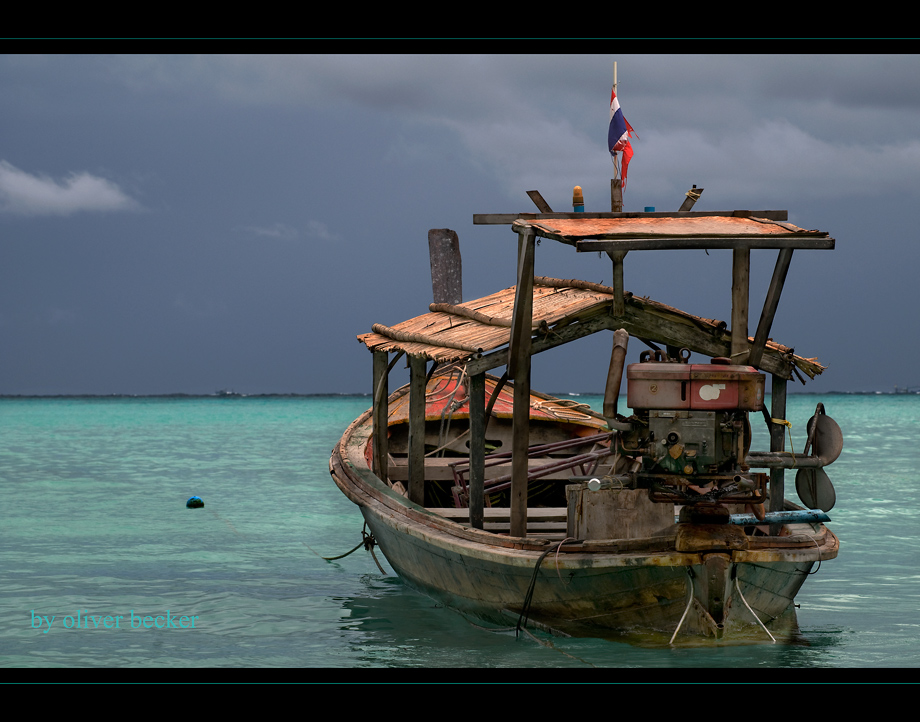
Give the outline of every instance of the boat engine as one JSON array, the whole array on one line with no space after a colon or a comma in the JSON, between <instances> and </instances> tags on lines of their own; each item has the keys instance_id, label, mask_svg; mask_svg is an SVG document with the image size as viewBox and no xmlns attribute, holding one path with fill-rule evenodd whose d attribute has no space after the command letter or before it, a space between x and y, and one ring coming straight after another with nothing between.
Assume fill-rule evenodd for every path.
<instances>
[{"instance_id":1,"label":"boat engine","mask_svg":"<svg viewBox=\"0 0 920 722\"><path fill-rule=\"evenodd\" d=\"M652 501L688 504L700 502L721 503L763 503L768 475L751 473L744 462L752 440L748 412L763 409L765 377L753 367L734 365L726 358L714 358L710 364L688 364L689 352L683 349L677 361L659 353L643 352L639 363L627 366L627 398L641 429L636 440L642 455L642 466L636 473L636 486L648 489Z\"/></svg>"}]
</instances>

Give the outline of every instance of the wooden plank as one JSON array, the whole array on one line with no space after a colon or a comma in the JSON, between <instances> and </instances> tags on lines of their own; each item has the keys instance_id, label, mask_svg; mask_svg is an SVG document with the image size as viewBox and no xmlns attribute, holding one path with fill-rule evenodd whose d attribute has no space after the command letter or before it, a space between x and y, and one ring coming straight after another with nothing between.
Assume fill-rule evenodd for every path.
<instances>
[{"instance_id":1,"label":"wooden plank","mask_svg":"<svg viewBox=\"0 0 920 722\"><path fill-rule=\"evenodd\" d=\"M758 369L777 308L794 249L788 248L779 251L774 271L764 304L764 306L748 359L748 363Z\"/></svg>"},{"instance_id":2,"label":"wooden plank","mask_svg":"<svg viewBox=\"0 0 920 722\"><path fill-rule=\"evenodd\" d=\"M448 229L429 229L428 238L433 294L434 302L456 304L462 303L462 267L458 236L455 231Z\"/></svg>"},{"instance_id":3,"label":"wooden plank","mask_svg":"<svg viewBox=\"0 0 920 722\"><path fill-rule=\"evenodd\" d=\"M472 527L482 529L484 521L485 437L486 419L485 398L485 373L480 373L470 377L469 392L470 396L469 407L470 419L469 470L469 521Z\"/></svg>"},{"instance_id":4,"label":"wooden plank","mask_svg":"<svg viewBox=\"0 0 920 722\"><path fill-rule=\"evenodd\" d=\"M418 504L424 504L425 468L425 425L426 381L426 359L422 356L409 355L410 378L409 401L409 415L408 469L409 473L408 485L408 499Z\"/></svg>"},{"instance_id":5,"label":"wooden plank","mask_svg":"<svg viewBox=\"0 0 920 722\"><path fill-rule=\"evenodd\" d=\"M540 213L525 212L519 213L508 213L474 214L473 221L475 225L510 225L516 220L546 220L554 218L589 218L686 217L718 216L727 217L755 217L778 221L788 221L788 210L759 210L757 211L695 211L683 212L679 211L633 212L598 212L576 213L572 212Z\"/></svg>"},{"instance_id":6,"label":"wooden plank","mask_svg":"<svg viewBox=\"0 0 920 722\"><path fill-rule=\"evenodd\" d=\"M750 249L736 248L733 252L732 279L731 357L732 364L744 365L747 361L749 348L748 335L748 319L750 268Z\"/></svg>"},{"instance_id":7,"label":"wooden plank","mask_svg":"<svg viewBox=\"0 0 920 722\"><path fill-rule=\"evenodd\" d=\"M543 198L539 191L535 190L527 191L527 194L535 204L541 213L551 213L553 212L550 206Z\"/></svg>"},{"instance_id":8,"label":"wooden plank","mask_svg":"<svg viewBox=\"0 0 920 722\"><path fill-rule=\"evenodd\" d=\"M527 527L528 461L530 412L530 374L535 238L533 229L525 228L519 235L517 281L508 362L509 378L514 378L512 433L512 479L510 492L511 524L511 535L525 537Z\"/></svg>"},{"instance_id":9,"label":"wooden plank","mask_svg":"<svg viewBox=\"0 0 920 722\"><path fill-rule=\"evenodd\" d=\"M756 249L771 249L794 248L817 250L834 250L836 239L823 237L787 236L739 236L730 238L720 237L686 237L668 238L638 238L617 240L603 239L588 239L575 241L577 252L609 252L639 250L712 250L741 248Z\"/></svg>"}]
</instances>

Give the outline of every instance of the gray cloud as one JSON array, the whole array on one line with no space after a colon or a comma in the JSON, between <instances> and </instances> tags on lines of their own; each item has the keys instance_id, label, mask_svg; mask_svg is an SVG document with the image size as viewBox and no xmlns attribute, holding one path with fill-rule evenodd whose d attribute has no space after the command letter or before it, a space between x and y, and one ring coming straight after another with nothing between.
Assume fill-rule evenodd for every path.
<instances>
[{"instance_id":1,"label":"gray cloud","mask_svg":"<svg viewBox=\"0 0 920 722\"><path fill-rule=\"evenodd\" d=\"M45 175L28 173L5 161L0 161L0 212L30 216L53 215L69 215L76 212L89 211L103 212L133 210L140 206L127 195L113 182L84 172L71 174L59 181Z\"/></svg>"}]
</instances>

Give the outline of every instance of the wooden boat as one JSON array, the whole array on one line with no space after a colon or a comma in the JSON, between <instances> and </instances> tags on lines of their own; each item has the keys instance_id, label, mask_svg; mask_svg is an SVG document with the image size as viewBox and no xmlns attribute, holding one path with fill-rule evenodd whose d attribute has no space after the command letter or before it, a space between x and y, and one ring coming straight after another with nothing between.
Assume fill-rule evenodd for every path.
<instances>
[{"instance_id":1,"label":"wooden boat","mask_svg":"<svg viewBox=\"0 0 920 722\"><path fill-rule=\"evenodd\" d=\"M824 523L835 498L823 468L838 456L843 445L839 429L820 404L809 424L808 446L798 455L784 450L786 382L794 376L814 378L824 367L767 338L794 248L833 249L834 238L790 225L784 211L702 213L683 209L673 213L545 213L473 217L476 223L509 223L518 236L519 261L516 285L476 301L435 302L426 314L392 327L378 325L358 338L373 352L373 406L349 427L331 455L330 470L336 485L360 508L375 544L406 583L451 607L501 625L536 626L563 634L679 644L703 640L774 641L795 633L794 597L817 563L837 557L839 542ZM725 247L733 251L732 328L623 291L626 251ZM530 357L586 335L614 331L603 413L530 390ZM533 255L537 236L571 245L578 251L606 251L613 261L613 286L533 276ZM747 336L748 279L751 249L778 249L774 274L755 336ZM629 418L617 411L628 336L644 340L650 349L626 369ZM751 413L763 416L770 430L771 450L751 452ZM409 359L410 383L388 396L387 372L404 353ZM784 470L794 468L802 507L785 499ZM771 410L765 409L766 373L771 377ZM712 358L711 364L689 363L691 352ZM505 367L501 379L486 372Z\"/></svg>"}]
</instances>

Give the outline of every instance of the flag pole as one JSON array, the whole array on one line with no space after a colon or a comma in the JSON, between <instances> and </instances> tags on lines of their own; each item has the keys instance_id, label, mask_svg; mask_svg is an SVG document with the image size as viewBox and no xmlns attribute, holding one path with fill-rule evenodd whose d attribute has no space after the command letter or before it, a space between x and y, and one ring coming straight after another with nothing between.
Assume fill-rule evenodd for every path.
<instances>
[{"instance_id":1,"label":"flag pole","mask_svg":"<svg viewBox=\"0 0 920 722\"><path fill-rule=\"evenodd\" d=\"M615 94L617 90L617 63L615 60L613 63L613 88ZM618 156L615 150L613 153L613 161L615 173L615 177L619 179L619 169L617 164Z\"/></svg>"},{"instance_id":2,"label":"flag pole","mask_svg":"<svg viewBox=\"0 0 920 722\"><path fill-rule=\"evenodd\" d=\"M622 190L619 175L619 169L617 163L617 152L612 150L612 157L614 169L614 177L611 181L611 212L622 212ZM613 92L616 93L617 87L617 62L613 61Z\"/></svg>"}]
</instances>

